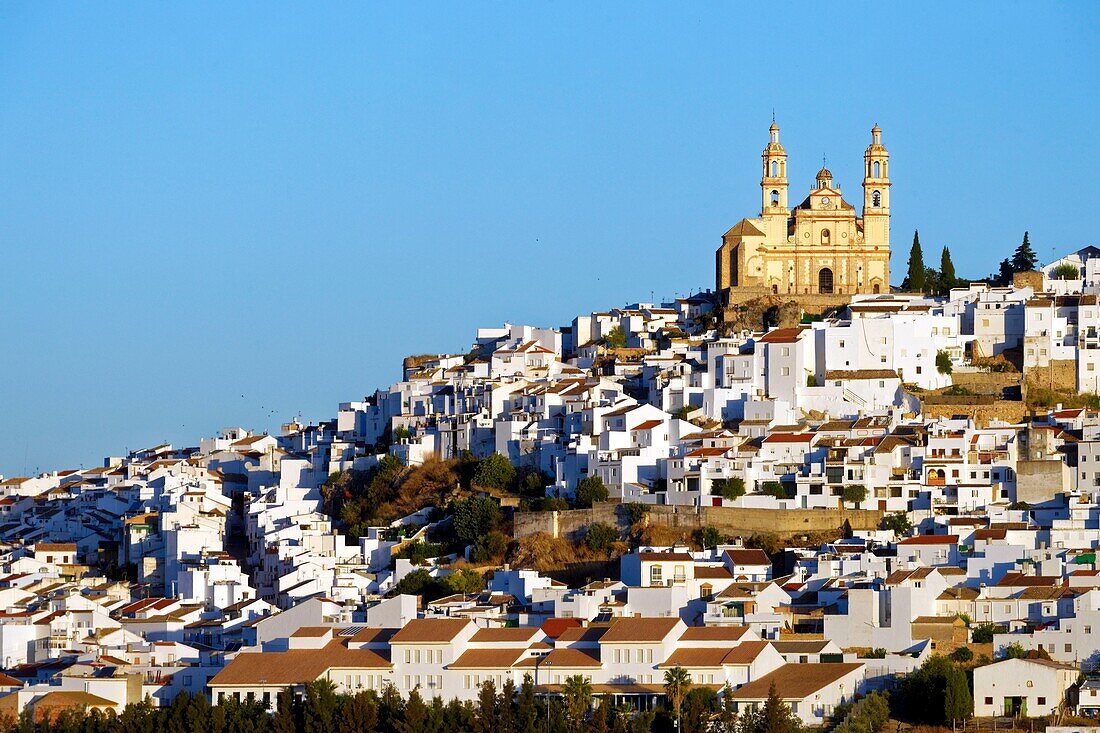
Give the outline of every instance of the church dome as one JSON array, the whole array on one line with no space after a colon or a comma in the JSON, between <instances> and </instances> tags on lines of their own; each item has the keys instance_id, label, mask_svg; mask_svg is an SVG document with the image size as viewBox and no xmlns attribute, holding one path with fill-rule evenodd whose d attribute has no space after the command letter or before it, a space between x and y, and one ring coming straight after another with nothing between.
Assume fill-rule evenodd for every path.
<instances>
[{"instance_id":1,"label":"church dome","mask_svg":"<svg viewBox=\"0 0 1100 733\"><path fill-rule=\"evenodd\" d=\"M824 167L819 170L816 176L816 179L819 184L826 183L831 183L833 176L831 171Z\"/></svg>"}]
</instances>

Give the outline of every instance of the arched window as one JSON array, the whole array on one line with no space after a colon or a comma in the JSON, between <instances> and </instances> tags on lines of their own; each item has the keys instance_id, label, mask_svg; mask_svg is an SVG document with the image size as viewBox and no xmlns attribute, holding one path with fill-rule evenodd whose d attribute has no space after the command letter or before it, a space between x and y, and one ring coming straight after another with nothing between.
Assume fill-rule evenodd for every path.
<instances>
[{"instance_id":1,"label":"arched window","mask_svg":"<svg viewBox=\"0 0 1100 733\"><path fill-rule=\"evenodd\" d=\"M873 177L877 178L881 176L881 164L878 160L873 163Z\"/></svg>"},{"instance_id":2,"label":"arched window","mask_svg":"<svg viewBox=\"0 0 1100 733\"><path fill-rule=\"evenodd\" d=\"M821 245L829 245L831 240L831 232L827 229L823 229L821 233Z\"/></svg>"},{"instance_id":3,"label":"arched window","mask_svg":"<svg viewBox=\"0 0 1100 733\"><path fill-rule=\"evenodd\" d=\"M770 193L771 204L774 206L778 206L780 198L778 190L772 190Z\"/></svg>"},{"instance_id":4,"label":"arched window","mask_svg":"<svg viewBox=\"0 0 1100 733\"><path fill-rule=\"evenodd\" d=\"M779 166L778 161L773 160L771 163L771 177L778 177Z\"/></svg>"},{"instance_id":5,"label":"arched window","mask_svg":"<svg viewBox=\"0 0 1100 733\"><path fill-rule=\"evenodd\" d=\"M833 274L831 269L827 268L822 268L819 273L819 293L824 294L833 294Z\"/></svg>"},{"instance_id":6,"label":"arched window","mask_svg":"<svg viewBox=\"0 0 1100 733\"><path fill-rule=\"evenodd\" d=\"M872 194L872 204L873 208L881 208L881 192L876 190Z\"/></svg>"}]
</instances>

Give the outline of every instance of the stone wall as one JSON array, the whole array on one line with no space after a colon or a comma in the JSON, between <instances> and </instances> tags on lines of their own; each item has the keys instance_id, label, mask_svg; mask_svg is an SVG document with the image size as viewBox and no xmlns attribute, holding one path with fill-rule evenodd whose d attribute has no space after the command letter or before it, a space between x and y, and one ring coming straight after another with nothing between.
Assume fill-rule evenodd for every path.
<instances>
[{"instance_id":1,"label":"stone wall","mask_svg":"<svg viewBox=\"0 0 1100 733\"><path fill-rule=\"evenodd\" d=\"M1031 367L1026 370L1025 377L1025 388L1036 387L1075 392L1077 385L1077 369L1075 360L1051 360L1050 365L1042 367Z\"/></svg>"},{"instance_id":2,"label":"stone wall","mask_svg":"<svg viewBox=\"0 0 1100 733\"><path fill-rule=\"evenodd\" d=\"M982 405L971 405L954 402L945 404L930 404L922 401L922 413L926 418L951 417L959 415L966 415L973 418L977 427L988 427L993 419L997 419L1010 423L1020 423L1028 412L1026 406L1023 402L1011 400L997 400L990 404Z\"/></svg>"},{"instance_id":3,"label":"stone wall","mask_svg":"<svg viewBox=\"0 0 1100 733\"><path fill-rule=\"evenodd\" d=\"M884 513L877 510L836 509L803 509L787 510L754 508L662 506L652 506L648 514L648 523L684 531L693 531L709 526L714 526L728 536L748 536L772 531L783 538L812 533L833 531L848 524L852 529L865 530L877 528ZM518 538L541 532L572 539L591 523L600 522L616 525L624 532L629 528L629 518L619 504L605 503L588 509L553 512L516 512L514 519L514 535Z\"/></svg>"}]
</instances>

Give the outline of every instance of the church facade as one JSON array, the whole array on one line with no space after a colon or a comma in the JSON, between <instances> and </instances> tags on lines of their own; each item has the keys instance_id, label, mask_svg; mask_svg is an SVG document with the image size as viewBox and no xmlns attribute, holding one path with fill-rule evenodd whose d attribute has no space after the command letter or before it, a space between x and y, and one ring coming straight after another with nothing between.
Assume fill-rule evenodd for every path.
<instances>
[{"instance_id":1,"label":"church facade","mask_svg":"<svg viewBox=\"0 0 1100 733\"><path fill-rule=\"evenodd\" d=\"M842 299L850 294L889 292L890 223L889 153L881 141L882 130L876 124L871 132L871 142L864 154L863 200L861 216L857 216L855 207L845 200L829 169L822 167L806 199L792 208L788 202L787 155L779 140L779 127L772 122L769 141L762 154L762 201L760 217L743 219L726 232L716 255L716 288L726 292L729 303L769 293L786 296L811 296Z\"/></svg>"}]
</instances>

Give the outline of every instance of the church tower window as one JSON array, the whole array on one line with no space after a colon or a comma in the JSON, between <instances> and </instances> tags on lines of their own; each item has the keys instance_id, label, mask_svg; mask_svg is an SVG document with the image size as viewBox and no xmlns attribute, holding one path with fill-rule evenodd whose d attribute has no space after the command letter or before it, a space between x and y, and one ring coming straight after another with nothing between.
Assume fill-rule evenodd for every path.
<instances>
[{"instance_id":1,"label":"church tower window","mask_svg":"<svg viewBox=\"0 0 1100 733\"><path fill-rule=\"evenodd\" d=\"M823 229L821 233L821 245L829 245L831 240L831 232L827 229Z\"/></svg>"},{"instance_id":2,"label":"church tower window","mask_svg":"<svg viewBox=\"0 0 1100 733\"><path fill-rule=\"evenodd\" d=\"M778 190L773 189L770 193L771 205L775 206L779 204L779 194Z\"/></svg>"},{"instance_id":3,"label":"church tower window","mask_svg":"<svg viewBox=\"0 0 1100 733\"><path fill-rule=\"evenodd\" d=\"M876 190L872 194L872 206L875 208L881 208L881 192Z\"/></svg>"},{"instance_id":4,"label":"church tower window","mask_svg":"<svg viewBox=\"0 0 1100 733\"><path fill-rule=\"evenodd\" d=\"M771 163L771 177L778 177L779 173L779 166L778 161L773 160Z\"/></svg>"},{"instance_id":5,"label":"church tower window","mask_svg":"<svg viewBox=\"0 0 1100 733\"><path fill-rule=\"evenodd\" d=\"M881 164L878 160L873 163L873 177L877 178L881 176Z\"/></svg>"}]
</instances>

